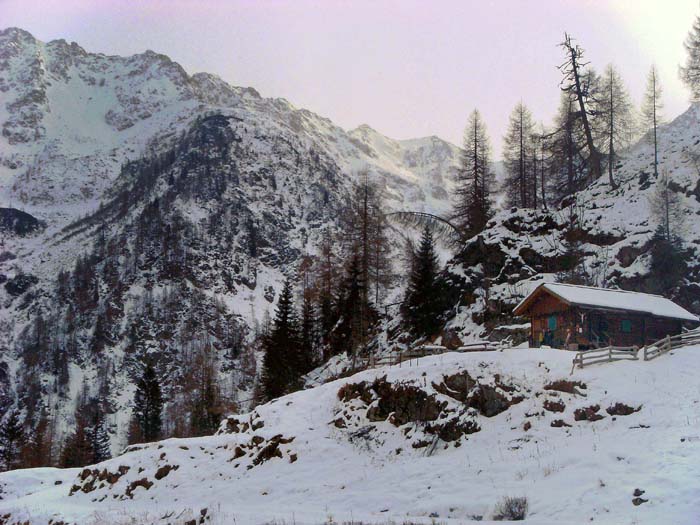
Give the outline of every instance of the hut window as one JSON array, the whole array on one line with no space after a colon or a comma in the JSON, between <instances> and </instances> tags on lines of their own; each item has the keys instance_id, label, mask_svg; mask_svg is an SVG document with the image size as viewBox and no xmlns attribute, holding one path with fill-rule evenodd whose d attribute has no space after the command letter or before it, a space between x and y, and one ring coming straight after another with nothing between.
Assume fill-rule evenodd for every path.
<instances>
[{"instance_id":1,"label":"hut window","mask_svg":"<svg viewBox=\"0 0 700 525\"><path fill-rule=\"evenodd\" d=\"M621 331L624 333L631 333L632 329L632 324L631 320L627 319L623 319L621 322Z\"/></svg>"},{"instance_id":2,"label":"hut window","mask_svg":"<svg viewBox=\"0 0 700 525\"><path fill-rule=\"evenodd\" d=\"M557 319L556 315L552 315L548 317L548 328L551 330L556 330L557 326Z\"/></svg>"}]
</instances>

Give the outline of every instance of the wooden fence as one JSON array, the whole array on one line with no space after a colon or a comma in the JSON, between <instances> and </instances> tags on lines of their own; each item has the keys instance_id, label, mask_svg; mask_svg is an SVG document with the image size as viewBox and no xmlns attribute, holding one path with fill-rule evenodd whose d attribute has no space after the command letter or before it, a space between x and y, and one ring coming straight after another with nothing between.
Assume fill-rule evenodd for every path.
<instances>
[{"instance_id":1,"label":"wooden fence","mask_svg":"<svg viewBox=\"0 0 700 525\"><path fill-rule=\"evenodd\" d=\"M511 346L511 338L510 337L498 342L484 341L466 344L454 350L450 350L446 347L441 345L420 345L413 348L397 352L392 352L387 355L379 357L373 356L365 360L364 364L366 368L374 368L382 366L387 366L400 365L401 363L432 355L438 355L450 351L459 352L492 351L502 350Z\"/></svg>"},{"instance_id":2,"label":"wooden fence","mask_svg":"<svg viewBox=\"0 0 700 525\"><path fill-rule=\"evenodd\" d=\"M643 360L648 361L653 359L674 349L682 347L700 344L700 329L697 329L673 336L668 336L654 343L643 348Z\"/></svg>"},{"instance_id":3,"label":"wooden fence","mask_svg":"<svg viewBox=\"0 0 700 525\"><path fill-rule=\"evenodd\" d=\"M577 353L573 360L571 374L577 365L582 368L588 365L623 360L638 360L637 353L639 349L637 346L626 347L616 346L609 346L604 348L582 351Z\"/></svg>"},{"instance_id":4,"label":"wooden fence","mask_svg":"<svg viewBox=\"0 0 700 525\"><path fill-rule=\"evenodd\" d=\"M392 352L387 355L378 357L372 356L367 361L367 368L373 368L387 366L399 365L404 362L431 355L438 355L447 351L446 347L438 345L421 345L413 348L397 352Z\"/></svg>"},{"instance_id":5,"label":"wooden fence","mask_svg":"<svg viewBox=\"0 0 700 525\"><path fill-rule=\"evenodd\" d=\"M581 368L587 365L622 360L638 360L638 347L625 347L607 346L609 347L578 352L574 358L572 365L572 373L577 365ZM694 345L700 345L700 328L694 330L685 332L674 336L668 336L650 345L647 345L642 348L642 357L644 361L649 361L674 349Z\"/></svg>"},{"instance_id":6,"label":"wooden fence","mask_svg":"<svg viewBox=\"0 0 700 525\"><path fill-rule=\"evenodd\" d=\"M489 341L484 341L482 342L471 343L461 346L455 350L458 352L463 352L486 351L497 351L500 347L498 343Z\"/></svg>"}]
</instances>

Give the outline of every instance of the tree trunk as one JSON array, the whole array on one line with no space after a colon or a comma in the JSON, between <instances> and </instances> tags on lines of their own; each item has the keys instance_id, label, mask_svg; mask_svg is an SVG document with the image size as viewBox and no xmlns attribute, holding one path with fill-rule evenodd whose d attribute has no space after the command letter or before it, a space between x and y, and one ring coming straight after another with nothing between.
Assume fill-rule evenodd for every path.
<instances>
[{"instance_id":1,"label":"tree trunk","mask_svg":"<svg viewBox=\"0 0 700 525\"><path fill-rule=\"evenodd\" d=\"M524 162L524 151L523 128L523 109L521 105L519 112L519 175L520 183L521 205L524 209L528 206L526 195L527 191L525 179Z\"/></svg>"},{"instance_id":2,"label":"tree trunk","mask_svg":"<svg viewBox=\"0 0 700 525\"><path fill-rule=\"evenodd\" d=\"M658 180L658 153L657 130L657 105L656 94L657 96L656 87L656 73L654 72L652 77L653 99L653 123L654 145L654 171L655 179Z\"/></svg>"},{"instance_id":3,"label":"tree trunk","mask_svg":"<svg viewBox=\"0 0 700 525\"><path fill-rule=\"evenodd\" d=\"M590 161L589 174L591 181L595 180L601 176L601 167L600 156L595 146L582 92L578 63L575 49L569 43L569 48L577 98L580 112L583 124Z\"/></svg>"},{"instance_id":4,"label":"tree trunk","mask_svg":"<svg viewBox=\"0 0 700 525\"><path fill-rule=\"evenodd\" d=\"M614 77L611 73L610 86L610 91L609 95L610 99L610 105L609 109L610 113L609 142L609 155L608 164L609 182L612 189L616 189L617 187L613 175L613 165L615 157L614 148L614 116L615 118L614 109L614 96L613 91Z\"/></svg>"}]
</instances>

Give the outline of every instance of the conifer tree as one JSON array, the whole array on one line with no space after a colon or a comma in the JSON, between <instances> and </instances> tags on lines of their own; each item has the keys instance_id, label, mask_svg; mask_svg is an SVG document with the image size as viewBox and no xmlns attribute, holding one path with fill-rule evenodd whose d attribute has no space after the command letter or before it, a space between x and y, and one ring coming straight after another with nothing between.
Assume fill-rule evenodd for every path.
<instances>
[{"instance_id":1,"label":"conifer tree","mask_svg":"<svg viewBox=\"0 0 700 525\"><path fill-rule=\"evenodd\" d=\"M64 442L59 461L60 466L64 468L71 468L83 466L89 464L93 456L92 445L87 434L87 424L86 419L83 414L78 413L76 416L76 425L72 432L69 434Z\"/></svg>"},{"instance_id":2,"label":"conifer tree","mask_svg":"<svg viewBox=\"0 0 700 525\"><path fill-rule=\"evenodd\" d=\"M106 313L100 310L97 314L92 339L90 345L90 349L92 353L97 354L101 353L107 345L111 343L110 337L108 331Z\"/></svg>"},{"instance_id":3,"label":"conifer tree","mask_svg":"<svg viewBox=\"0 0 700 525\"><path fill-rule=\"evenodd\" d=\"M111 451L108 427L104 415L96 402L92 404L93 406L89 424L85 428L85 438L88 445L90 457L88 463L93 464L101 462L111 458Z\"/></svg>"},{"instance_id":4,"label":"conifer tree","mask_svg":"<svg viewBox=\"0 0 700 525\"><path fill-rule=\"evenodd\" d=\"M700 101L700 16L696 16L691 29L684 44L687 54L685 65L680 68L680 78L686 85L691 93L691 101Z\"/></svg>"},{"instance_id":5,"label":"conifer tree","mask_svg":"<svg viewBox=\"0 0 700 525\"><path fill-rule=\"evenodd\" d=\"M601 141L601 150L607 154L607 160L609 180L611 188L618 188L614 178L614 165L618 156L618 152L629 145L632 139L634 126L631 102L619 74L611 63L606 69L600 81L599 92L595 104L595 122Z\"/></svg>"},{"instance_id":6,"label":"conifer tree","mask_svg":"<svg viewBox=\"0 0 700 525\"><path fill-rule=\"evenodd\" d=\"M441 314L443 314L445 286L439 274L439 263L435 248L431 229L426 227L422 235L418 251L414 256L406 294L402 309L404 320L411 332L417 336L430 336L436 333L441 325Z\"/></svg>"},{"instance_id":7,"label":"conifer tree","mask_svg":"<svg viewBox=\"0 0 700 525\"><path fill-rule=\"evenodd\" d=\"M330 346L332 331L337 321L337 312L334 307L336 299L334 294L337 288L338 272L338 265L330 232L326 231L321 242L317 273L318 305L320 335L321 341L324 346L324 361L330 357L331 344Z\"/></svg>"},{"instance_id":8,"label":"conifer tree","mask_svg":"<svg viewBox=\"0 0 700 525\"><path fill-rule=\"evenodd\" d=\"M42 407L38 419L32 429L31 436L27 439L23 452L24 459L23 464L29 468L48 466L52 464L52 447L53 443L52 426L47 413L46 409Z\"/></svg>"},{"instance_id":9,"label":"conifer tree","mask_svg":"<svg viewBox=\"0 0 700 525\"><path fill-rule=\"evenodd\" d=\"M293 293L291 281L287 280L284 285L283 290L278 301L275 317L269 334L265 339L263 343L264 354L262 376L262 387L263 395L269 400L282 396L291 388L297 377L298 365L298 351L299 343L298 328L293 301Z\"/></svg>"},{"instance_id":10,"label":"conifer tree","mask_svg":"<svg viewBox=\"0 0 700 525\"><path fill-rule=\"evenodd\" d=\"M583 188L587 181L585 170L585 159L581 151L585 148L585 143L582 139L582 129L579 125L575 101L570 93L562 92L560 99L560 104L552 130L543 137L547 151L547 170L551 176L551 190L555 202L561 200Z\"/></svg>"},{"instance_id":11,"label":"conifer tree","mask_svg":"<svg viewBox=\"0 0 700 525\"><path fill-rule=\"evenodd\" d=\"M684 219L683 195L681 192L673 191L672 183L666 171L662 171L661 178L657 179L655 191L650 195L649 200L652 216L659 228L659 232L667 242L674 242L680 237L679 231Z\"/></svg>"},{"instance_id":12,"label":"conifer tree","mask_svg":"<svg viewBox=\"0 0 700 525\"><path fill-rule=\"evenodd\" d=\"M538 192L539 194L539 207L543 209L548 209L548 196L547 183L548 179L547 168L548 133L545 130L544 126L540 123L537 131L533 132L531 137L532 147L532 166L533 200L534 207L538 207Z\"/></svg>"},{"instance_id":13,"label":"conifer tree","mask_svg":"<svg viewBox=\"0 0 700 525\"><path fill-rule=\"evenodd\" d=\"M473 235L482 232L492 214L490 193L493 175L491 168L491 150L485 125L478 110L474 110L470 116L468 124L464 134L463 150L461 158L456 191L456 200L453 212L453 218L458 227L469 234Z\"/></svg>"},{"instance_id":14,"label":"conifer tree","mask_svg":"<svg viewBox=\"0 0 700 525\"><path fill-rule=\"evenodd\" d=\"M98 463L111 458L109 432L101 402L97 399L88 397L88 389L84 384L75 412L75 426L64 442L59 462L62 467L69 468Z\"/></svg>"},{"instance_id":15,"label":"conifer tree","mask_svg":"<svg viewBox=\"0 0 700 525\"><path fill-rule=\"evenodd\" d=\"M654 173L655 179L658 179L658 142L657 131L658 125L663 124L663 117L661 112L663 108L662 95L662 89L658 74L656 67L652 64L648 77L646 91L644 97L641 113L643 130L647 135L654 148Z\"/></svg>"},{"instance_id":16,"label":"conifer tree","mask_svg":"<svg viewBox=\"0 0 700 525\"><path fill-rule=\"evenodd\" d=\"M9 410L9 412L0 426L0 459L2 462L2 467L6 470L10 470L18 467L20 462L20 454L25 435L23 424L21 420L21 412L17 409Z\"/></svg>"},{"instance_id":17,"label":"conifer tree","mask_svg":"<svg viewBox=\"0 0 700 525\"><path fill-rule=\"evenodd\" d=\"M134 405L133 416L136 422L135 427L139 430L139 439L148 442L154 441L160 438L162 426L162 416L163 402L160 384L155 371L155 370L150 362L145 365L143 374L137 383L134 398Z\"/></svg>"},{"instance_id":18,"label":"conifer tree","mask_svg":"<svg viewBox=\"0 0 700 525\"><path fill-rule=\"evenodd\" d=\"M506 176L504 189L508 199L508 204L513 207L526 208L536 207L537 193L537 176L533 173L535 156L534 146L532 141L533 137L534 127L531 114L527 107L521 102L516 106L511 114L508 129L504 139L504 150L503 154L505 165Z\"/></svg>"},{"instance_id":19,"label":"conifer tree","mask_svg":"<svg viewBox=\"0 0 700 525\"><path fill-rule=\"evenodd\" d=\"M660 294L673 297L677 291L677 287L688 276L688 253L683 250L681 239L675 236L669 237L663 226L660 224L651 240L651 245L649 265L649 272L645 280L645 291L649 293Z\"/></svg>"},{"instance_id":20,"label":"conifer tree","mask_svg":"<svg viewBox=\"0 0 700 525\"><path fill-rule=\"evenodd\" d=\"M220 393L219 385L217 381L215 364L212 355L212 351L210 343L205 343L201 350L197 351L192 366L193 370L190 379L192 383L191 387L189 407L190 415L190 428L189 433L192 437L212 434L218 429L221 419L223 410Z\"/></svg>"},{"instance_id":21,"label":"conifer tree","mask_svg":"<svg viewBox=\"0 0 700 525\"><path fill-rule=\"evenodd\" d=\"M382 210L382 203L378 186L370 181L368 172L360 173L361 180L355 190L355 194L346 213L341 216L343 236L344 251L347 257L358 254L360 262L361 279L366 285L362 291L364 304L369 305L373 302L376 307L380 299L381 292L388 284L390 266L388 240L386 235L387 223L386 217ZM363 316L369 313L362 311Z\"/></svg>"},{"instance_id":22,"label":"conifer tree","mask_svg":"<svg viewBox=\"0 0 700 525\"><path fill-rule=\"evenodd\" d=\"M366 293L365 294L366 284L363 280L361 257L357 252L352 257L347 268L345 277L338 293L336 308L338 320L332 332L331 344L334 356L343 352L353 359L353 368L359 354L364 351L367 340L368 325L374 317L375 313L365 301Z\"/></svg>"},{"instance_id":23,"label":"conifer tree","mask_svg":"<svg viewBox=\"0 0 700 525\"><path fill-rule=\"evenodd\" d=\"M299 372L304 375L312 370L316 361L315 354L317 343L317 323L315 306L309 289L305 289L302 298L302 304L301 327L299 357Z\"/></svg>"}]
</instances>

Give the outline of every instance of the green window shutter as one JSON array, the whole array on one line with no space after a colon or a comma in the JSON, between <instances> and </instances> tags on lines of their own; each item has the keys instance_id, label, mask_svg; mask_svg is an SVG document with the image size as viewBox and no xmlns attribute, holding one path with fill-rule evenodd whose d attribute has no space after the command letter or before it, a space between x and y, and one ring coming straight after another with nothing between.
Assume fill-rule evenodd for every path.
<instances>
[{"instance_id":1,"label":"green window shutter","mask_svg":"<svg viewBox=\"0 0 700 525\"><path fill-rule=\"evenodd\" d=\"M551 330L556 330L557 326L557 319L556 315L550 315L548 319L548 328Z\"/></svg>"},{"instance_id":2,"label":"green window shutter","mask_svg":"<svg viewBox=\"0 0 700 525\"><path fill-rule=\"evenodd\" d=\"M621 331L624 333L631 333L632 329L632 324L631 320L625 319L624 318L621 322Z\"/></svg>"}]
</instances>

